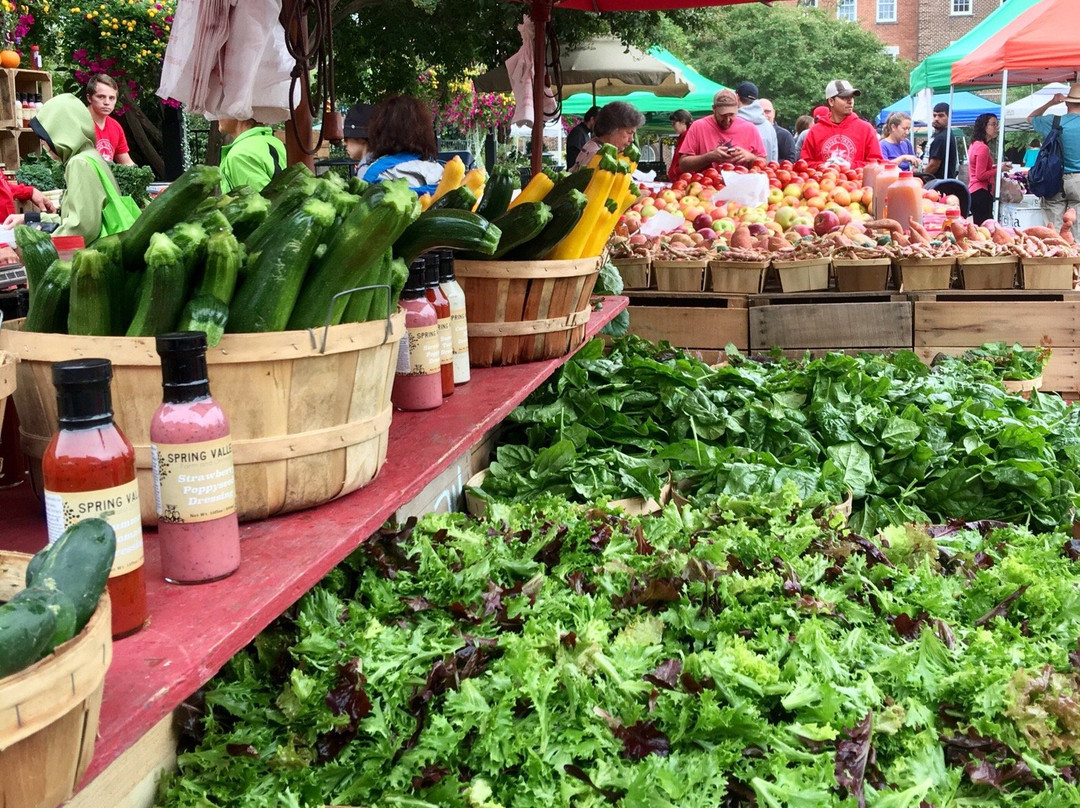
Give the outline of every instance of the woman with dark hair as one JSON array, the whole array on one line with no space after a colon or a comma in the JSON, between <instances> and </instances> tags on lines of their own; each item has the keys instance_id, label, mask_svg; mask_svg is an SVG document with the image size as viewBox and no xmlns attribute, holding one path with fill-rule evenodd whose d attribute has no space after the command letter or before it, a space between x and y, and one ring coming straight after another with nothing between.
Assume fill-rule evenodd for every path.
<instances>
[{"instance_id":1,"label":"woman with dark hair","mask_svg":"<svg viewBox=\"0 0 1080 808\"><path fill-rule=\"evenodd\" d=\"M991 113L983 113L977 117L973 125L972 140L968 150L968 165L969 171L968 188L970 196L970 211L973 222L978 225L993 217L993 191L997 170L988 144L998 136L999 122L997 116Z\"/></svg>"},{"instance_id":2,"label":"woman with dark hair","mask_svg":"<svg viewBox=\"0 0 1080 808\"><path fill-rule=\"evenodd\" d=\"M368 129L368 137L374 159L367 167L362 178L369 183L388 179L405 178L410 188L418 194L433 193L442 176L443 166L437 160L438 154L432 115L429 109L417 99L410 96L400 95L387 98L374 109Z\"/></svg>"},{"instance_id":3,"label":"woman with dark hair","mask_svg":"<svg viewBox=\"0 0 1080 808\"><path fill-rule=\"evenodd\" d=\"M815 123L815 118L811 115L801 115L796 120L794 130L796 150L797 156L801 151L802 143L804 142L810 127Z\"/></svg>"},{"instance_id":4,"label":"woman with dark hair","mask_svg":"<svg viewBox=\"0 0 1080 808\"><path fill-rule=\"evenodd\" d=\"M669 181L677 180L681 171L679 167L679 150L682 145L689 127L693 122L693 118L690 112L685 109L680 109L675 111L671 114L670 119L672 126L678 137L674 149L674 155L668 169L667 174Z\"/></svg>"},{"instance_id":5,"label":"woman with dark hair","mask_svg":"<svg viewBox=\"0 0 1080 808\"><path fill-rule=\"evenodd\" d=\"M645 122L644 116L630 103L617 101L609 103L602 108L597 116L592 139L582 148L575 163L569 170L574 171L586 165L602 146L610 143L621 153L633 140L637 129Z\"/></svg>"}]
</instances>

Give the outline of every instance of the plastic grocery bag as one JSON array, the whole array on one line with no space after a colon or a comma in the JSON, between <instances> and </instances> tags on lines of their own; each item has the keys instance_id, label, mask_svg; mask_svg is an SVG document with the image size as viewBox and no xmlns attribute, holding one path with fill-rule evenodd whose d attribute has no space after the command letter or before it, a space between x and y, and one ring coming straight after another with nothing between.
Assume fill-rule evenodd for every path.
<instances>
[{"instance_id":1,"label":"plastic grocery bag","mask_svg":"<svg viewBox=\"0 0 1080 808\"><path fill-rule=\"evenodd\" d=\"M727 171L721 172L724 183L724 187L718 190L713 197L714 204L733 200L748 207L756 207L767 203L769 190L768 180L766 174L743 174Z\"/></svg>"},{"instance_id":2,"label":"plastic grocery bag","mask_svg":"<svg viewBox=\"0 0 1080 808\"><path fill-rule=\"evenodd\" d=\"M507 59L505 63L515 101L515 109L513 114L512 123L532 127L533 123L533 103L534 59L533 51L535 38L535 24L529 15L524 15L522 24L517 26L522 42L521 48ZM548 82L545 81L544 116L553 116L558 108Z\"/></svg>"},{"instance_id":3,"label":"plastic grocery bag","mask_svg":"<svg viewBox=\"0 0 1080 808\"><path fill-rule=\"evenodd\" d=\"M665 211L658 211L656 214L642 221L639 231L648 238L653 238L663 234L672 232L682 227L686 220L684 217L674 215Z\"/></svg>"}]
</instances>

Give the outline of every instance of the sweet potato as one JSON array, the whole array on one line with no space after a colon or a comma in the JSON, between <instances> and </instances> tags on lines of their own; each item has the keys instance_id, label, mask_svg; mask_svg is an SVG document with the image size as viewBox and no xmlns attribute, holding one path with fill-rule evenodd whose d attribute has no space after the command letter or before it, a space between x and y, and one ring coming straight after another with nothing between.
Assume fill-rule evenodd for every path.
<instances>
[{"instance_id":1,"label":"sweet potato","mask_svg":"<svg viewBox=\"0 0 1080 808\"><path fill-rule=\"evenodd\" d=\"M967 229L966 224L963 220L953 219L950 223L950 232L957 243L963 242L967 237Z\"/></svg>"},{"instance_id":2,"label":"sweet potato","mask_svg":"<svg viewBox=\"0 0 1080 808\"><path fill-rule=\"evenodd\" d=\"M766 248L771 252L775 252L794 249L792 243L787 239L782 236L773 235L768 238Z\"/></svg>"},{"instance_id":3,"label":"sweet potato","mask_svg":"<svg viewBox=\"0 0 1080 808\"><path fill-rule=\"evenodd\" d=\"M1060 233L1048 227L1042 226L1034 226L1023 229L1023 232L1027 235L1042 239L1059 237Z\"/></svg>"},{"instance_id":4,"label":"sweet potato","mask_svg":"<svg viewBox=\"0 0 1080 808\"><path fill-rule=\"evenodd\" d=\"M729 246L733 249L751 249L756 245L756 241L751 235L748 228L744 225L739 225L732 233L729 242Z\"/></svg>"},{"instance_id":5,"label":"sweet potato","mask_svg":"<svg viewBox=\"0 0 1080 808\"><path fill-rule=\"evenodd\" d=\"M970 241L976 241L980 239L977 227L973 222L967 222L966 227L966 238Z\"/></svg>"},{"instance_id":6,"label":"sweet potato","mask_svg":"<svg viewBox=\"0 0 1080 808\"><path fill-rule=\"evenodd\" d=\"M1008 245L1014 243L1014 238L1007 232L1005 228L997 227L991 233L991 238L994 243L1000 245Z\"/></svg>"}]
</instances>

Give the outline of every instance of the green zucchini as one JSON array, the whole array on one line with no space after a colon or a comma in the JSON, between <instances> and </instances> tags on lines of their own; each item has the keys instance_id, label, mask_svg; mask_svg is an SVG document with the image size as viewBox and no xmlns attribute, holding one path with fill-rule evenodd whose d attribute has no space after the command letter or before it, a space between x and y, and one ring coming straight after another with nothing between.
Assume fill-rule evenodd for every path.
<instances>
[{"instance_id":1,"label":"green zucchini","mask_svg":"<svg viewBox=\"0 0 1080 808\"><path fill-rule=\"evenodd\" d=\"M230 224L234 236L241 241L246 238L266 219L271 205L269 201L261 195L252 193L235 199L220 209L223 214Z\"/></svg>"},{"instance_id":2,"label":"green zucchini","mask_svg":"<svg viewBox=\"0 0 1080 808\"><path fill-rule=\"evenodd\" d=\"M297 162L286 167L270 180L268 184L261 189L260 194L271 202L296 183L308 179L314 179L314 173L303 163Z\"/></svg>"},{"instance_id":3,"label":"green zucchini","mask_svg":"<svg viewBox=\"0 0 1080 808\"><path fill-rule=\"evenodd\" d=\"M75 612L75 633L81 631L95 610L105 588L115 555L116 540L113 528L102 519L95 517L84 519L69 526L51 546L43 563L38 566L28 581L29 588L45 587L50 579L57 588L71 599Z\"/></svg>"},{"instance_id":4,"label":"green zucchini","mask_svg":"<svg viewBox=\"0 0 1080 808\"><path fill-rule=\"evenodd\" d=\"M436 248L451 248L470 251L487 256L493 255L498 246L502 234L497 226L472 212L451 209L438 211L415 221L404 231L394 244L394 254L409 264L423 253Z\"/></svg>"},{"instance_id":5,"label":"green zucchini","mask_svg":"<svg viewBox=\"0 0 1080 808\"><path fill-rule=\"evenodd\" d=\"M473 191L468 186L463 185L448 192L430 205L421 215L426 215L433 211L448 209L466 210L471 211L477 203L477 199Z\"/></svg>"},{"instance_id":6,"label":"green zucchini","mask_svg":"<svg viewBox=\"0 0 1080 808\"><path fill-rule=\"evenodd\" d=\"M232 225L223 210L216 208L198 219L196 223L204 229L208 233L224 230L232 231Z\"/></svg>"},{"instance_id":7,"label":"green zucchini","mask_svg":"<svg viewBox=\"0 0 1080 808\"><path fill-rule=\"evenodd\" d=\"M245 241L249 254L258 251L266 240L274 236L292 215L312 196L317 181L312 178L303 182L299 182L275 197L265 219L248 237Z\"/></svg>"},{"instance_id":8,"label":"green zucchini","mask_svg":"<svg viewBox=\"0 0 1080 808\"><path fill-rule=\"evenodd\" d=\"M154 235L165 232L178 223L188 218L198 205L210 195L220 182L221 176L218 167L199 165L189 169L152 200L129 228L120 234L122 243L125 268L129 271L139 271L144 265L144 257Z\"/></svg>"},{"instance_id":9,"label":"green zucchini","mask_svg":"<svg viewBox=\"0 0 1080 808\"><path fill-rule=\"evenodd\" d=\"M340 319L343 323L363 322L386 319L395 308L405 281L408 277L408 267L401 258L392 258L391 250L387 250L381 258L377 273L373 273L367 280L367 285L386 284L390 289L365 289L351 294Z\"/></svg>"},{"instance_id":10,"label":"green zucchini","mask_svg":"<svg viewBox=\"0 0 1080 808\"><path fill-rule=\"evenodd\" d=\"M584 167L575 172L566 174L558 179L550 191L545 196L543 201L553 208L557 206L565 199L569 197L572 190L584 193L596 169Z\"/></svg>"},{"instance_id":11,"label":"green zucchini","mask_svg":"<svg viewBox=\"0 0 1080 808\"><path fill-rule=\"evenodd\" d=\"M498 247L491 256L492 259L500 258L514 248L536 237L552 220L551 207L544 202L525 202L511 209L498 218L494 223L502 231ZM484 255L474 256L482 260Z\"/></svg>"},{"instance_id":12,"label":"green zucchini","mask_svg":"<svg viewBox=\"0 0 1080 808\"><path fill-rule=\"evenodd\" d=\"M334 295L349 289L381 282L379 270L383 255L420 214L419 200L403 178L382 183L365 192L356 208L332 236L326 252L315 264L300 294L288 323L290 329L317 328L325 323L333 301L330 324L340 323L348 300L344 295L334 300Z\"/></svg>"},{"instance_id":13,"label":"green zucchini","mask_svg":"<svg viewBox=\"0 0 1080 808\"><path fill-rule=\"evenodd\" d=\"M28 314L23 325L23 331L45 333L62 333L66 330L68 313L71 278L71 262L58 259L51 264L35 291L31 290Z\"/></svg>"},{"instance_id":14,"label":"green zucchini","mask_svg":"<svg viewBox=\"0 0 1080 808\"><path fill-rule=\"evenodd\" d=\"M44 657L53 648L50 644L57 629L58 615L55 608L51 608L47 593L43 589L29 588L21 591L10 601L0 606L0 656L0 679L24 669Z\"/></svg>"},{"instance_id":15,"label":"green zucchini","mask_svg":"<svg viewBox=\"0 0 1080 808\"><path fill-rule=\"evenodd\" d=\"M92 248L86 248L76 252L72 261L72 270L67 327L67 334L85 336L110 336L112 332L112 322L111 304L114 291L110 263L103 254Z\"/></svg>"},{"instance_id":16,"label":"green zucchini","mask_svg":"<svg viewBox=\"0 0 1080 808\"><path fill-rule=\"evenodd\" d=\"M242 248L234 235L225 229L211 234L207 240L204 271L196 295L212 295L225 304L231 303L243 258Z\"/></svg>"},{"instance_id":17,"label":"green zucchini","mask_svg":"<svg viewBox=\"0 0 1080 808\"><path fill-rule=\"evenodd\" d=\"M348 192L358 195L362 194L370 184L358 176L354 176L349 179L347 186Z\"/></svg>"},{"instance_id":18,"label":"green zucchini","mask_svg":"<svg viewBox=\"0 0 1080 808\"><path fill-rule=\"evenodd\" d=\"M581 192L572 189L567 197L556 206L552 207L552 219L539 234L509 251L504 257L513 260L541 260L564 238L569 235L580 219L588 202L588 198Z\"/></svg>"},{"instance_id":19,"label":"green zucchini","mask_svg":"<svg viewBox=\"0 0 1080 808\"><path fill-rule=\"evenodd\" d=\"M325 233L335 222L335 210L331 204L315 199L309 199L279 230L276 235L268 238L260 252L249 256L250 262L246 276L238 289L230 306L228 330L233 333L280 331L287 326L308 272L308 266Z\"/></svg>"},{"instance_id":20,"label":"green zucchini","mask_svg":"<svg viewBox=\"0 0 1080 808\"><path fill-rule=\"evenodd\" d=\"M58 259L58 254L48 233L23 225L17 225L14 230L15 241L21 255L23 265L27 275L27 285L32 295L35 288L41 281L52 262Z\"/></svg>"},{"instance_id":21,"label":"green zucchini","mask_svg":"<svg viewBox=\"0 0 1080 808\"><path fill-rule=\"evenodd\" d=\"M476 209L476 213L488 219L492 220L506 212L513 196L513 172L507 166L497 165L494 166L485 186L479 205Z\"/></svg>"},{"instance_id":22,"label":"green zucchini","mask_svg":"<svg viewBox=\"0 0 1080 808\"><path fill-rule=\"evenodd\" d=\"M181 331L203 331L207 337L207 346L211 348L218 345L224 333L229 314L229 305L212 294L198 294L186 303L176 330Z\"/></svg>"},{"instance_id":23,"label":"green zucchini","mask_svg":"<svg viewBox=\"0 0 1080 808\"><path fill-rule=\"evenodd\" d=\"M146 271L139 288L135 313L126 333L128 337L153 336L173 330L184 304L187 273L185 267L184 254L166 233L155 233L145 256Z\"/></svg>"},{"instance_id":24,"label":"green zucchini","mask_svg":"<svg viewBox=\"0 0 1080 808\"><path fill-rule=\"evenodd\" d=\"M42 593L49 608L53 610L57 617L56 627L49 643L49 650L73 638L76 634L77 618L73 600L64 592L59 589L54 580L50 578L39 582L29 590Z\"/></svg>"}]
</instances>

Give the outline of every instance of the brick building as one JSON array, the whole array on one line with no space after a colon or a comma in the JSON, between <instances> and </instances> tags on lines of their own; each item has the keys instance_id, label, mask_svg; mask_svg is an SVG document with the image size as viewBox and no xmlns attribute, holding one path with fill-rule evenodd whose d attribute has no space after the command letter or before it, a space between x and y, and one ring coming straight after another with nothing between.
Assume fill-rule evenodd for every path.
<instances>
[{"instance_id":1,"label":"brick building","mask_svg":"<svg viewBox=\"0 0 1080 808\"><path fill-rule=\"evenodd\" d=\"M1002 4L1006 0L799 0L801 5L818 7L841 18L856 21L865 29L875 34L885 43L888 51L901 58L916 62L946 47L969 31L979 22Z\"/></svg>"}]
</instances>

